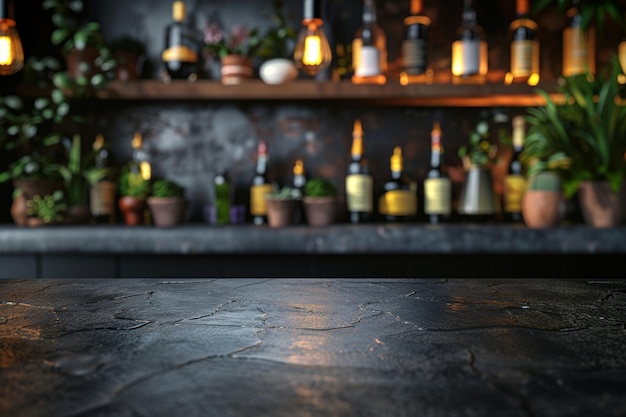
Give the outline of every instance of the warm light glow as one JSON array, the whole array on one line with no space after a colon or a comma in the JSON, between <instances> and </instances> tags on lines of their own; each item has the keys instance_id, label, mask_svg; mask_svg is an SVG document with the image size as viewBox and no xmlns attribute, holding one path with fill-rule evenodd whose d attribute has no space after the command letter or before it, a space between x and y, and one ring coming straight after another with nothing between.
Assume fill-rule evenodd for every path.
<instances>
[{"instance_id":1,"label":"warm light glow","mask_svg":"<svg viewBox=\"0 0 626 417\"><path fill-rule=\"evenodd\" d=\"M619 44L618 49L618 56L621 67L623 72L626 73L626 39Z\"/></svg>"},{"instance_id":2,"label":"warm light glow","mask_svg":"<svg viewBox=\"0 0 626 417\"><path fill-rule=\"evenodd\" d=\"M537 73L533 73L529 78L526 83L530 86L537 86L540 80L540 75Z\"/></svg>"},{"instance_id":3,"label":"warm light glow","mask_svg":"<svg viewBox=\"0 0 626 417\"><path fill-rule=\"evenodd\" d=\"M332 54L328 40L322 28L323 23L321 19L306 19L303 23L303 27L299 35L294 52L294 60L298 68L307 74L313 76L328 66L332 59Z\"/></svg>"},{"instance_id":4,"label":"warm light glow","mask_svg":"<svg viewBox=\"0 0 626 417\"><path fill-rule=\"evenodd\" d=\"M24 62L24 57L21 42L13 20L0 18L0 75L11 75L22 69Z\"/></svg>"},{"instance_id":5,"label":"warm light glow","mask_svg":"<svg viewBox=\"0 0 626 417\"><path fill-rule=\"evenodd\" d=\"M144 161L140 163L140 167L141 175L144 180L150 180L151 176L151 167L149 162Z\"/></svg>"},{"instance_id":6,"label":"warm light glow","mask_svg":"<svg viewBox=\"0 0 626 417\"><path fill-rule=\"evenodd\" d=\"M362 132L363 133L361 121L358 119L356 119L354 123L353 132L353 136L362 136Z\"/></svg>"}]
</instances>

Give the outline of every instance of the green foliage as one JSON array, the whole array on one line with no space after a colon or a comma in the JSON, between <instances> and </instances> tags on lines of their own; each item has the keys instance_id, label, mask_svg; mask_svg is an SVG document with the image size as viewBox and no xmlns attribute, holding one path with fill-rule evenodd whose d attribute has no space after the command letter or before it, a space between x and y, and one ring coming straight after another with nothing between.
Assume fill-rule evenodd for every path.
<instances>
[{"instance_id":1,"label":"green foliage","mask_svg":"<svg viewBox=\"0 0 626 417\"><path fill-rule=\"evenodd\" d=\"M235 26L229 31L224 31L217 24L213 23L207 26L204 30L204 44L203 48L204 52L211 56L214 56L220 59L227 55L237 55L251 57L255 55L260 45L261 39L256 28L250 30L240 25Z\"/></svg>"},{"instance_id":2,"label":"green foliage","mask_svg":"<svg viewBox=\"0 0 626 417\"><path fill-rule=\"evenodd\" d=\"M534 175L529 179L528 186L528 190L549 191L562 191L562 184L559 176L556 172L552 171L543 171Z\"/></svg>"},{"instance_id":3,"label":"green foliage","mask_svg":"<svg viewBox=\"0 0 626 417\"><path fill-rule=\"evenodd\" d=\"M129 168L127 165L122 171L120 177L118 187L119 191L122 196L129 196L139 198L146 198L150 193L150 181L143 179L140 173L130 172Z\"/></svg>"},{"instance_id":4,"label":"green foliage","mask_svg":"<svg viewBox=\"0 0 626 417\"><path fill-rule=\"evenodd\" d=\"M281 199L285 200L290 199L299 199L298 195L298 191L294 188L289 186L286 186L274 192L266 194L266 198L275 199Z\"/></svg>"},{"instance_id":5,"label":"green foliage","mask_svg":"<svg viewBox=\"0 0 626 417\"><path fill-rule=\"evenodd\" d=\"M52 194L48 194L44 196L35 195L32 199L26 202L27 211L27 215L31 217L38 217L46 223L61 222L64 218L64 213L67 209L67 205L65 202L65 197L62 190L57 190Z\"/></svg>"},{"instance_id":6,"label":"green foliage","mask_svg":"<svg viewBox=\"0 0 626 417\"><path fill-rule=\"evenodd\" d=\"M487 165L495 160L497 150L497 146L490 142L491 138L488 121L482 120L477 125L475 130L470 135L470 143L469 147L465 146L461 146L458 151L459 157L465 160L468 160L471 165L482 167Z\"/></svg>"},{"instance_id":7,"label":"green foliage","mask_svg":"<svg viewBox=\"0 0 626 417\"><path fill-rule=\"evenodd\" d=\"M624 157L626 150L626 108L621 101L618 78L622 68L614 55L609 74L604 74L596 78L589 74L566 77L558 90L562 94L563 102L558 104L544 91L539 91L547 103L544 107L528 108L526 117L530 126L525 142L525 149L519 157L527 167L529 176L544 170L555 170L563 180L566 196L571 197L577 191L581 181L590 180L608 180L614 192L618 192L626 172Z\"/></svg>"},{"instance_id":8,"label":"green foliage","mask_svg":"<svg viewBox=\"0 0 626 417\"><path fill-rule=\"evenodd\" d=\"M304 190L304 195L310 197L336 197L338 193L336 186L328 180L321 178L312 178L305 183Z\"/></svg>"},{"instance_id":9,"label":"green foliage","mask_svg":"<svg viewBox=\"0 0 626 417\"><path fill-rule=\"evenodd\" d=\"M553 5L557 7L560 12L564 13L575 4L577 3L582 17L581 26L582 30L587 30L594 23L600 28L604 27L605 17L609 16L623 28L626 27L622 10L623 6L621 0L537 0L533 8L532 14L536 14L548 6Z\"/></svg>"},{"instance_id":10,"label":"green foliage","mask_svg":"<svg viewBox=\"0 0 626 417\"><path fill-rule=\"evenodd\" d=\"M294 28L289 25L283 11L283 0L273 0L274 14L272 18L274 26L267 31L261 38L261 40L257 55L265 59L276 58L285 58L292 59L293 55L297 33Z\"/></svg>"},{"instance_id":11,"label":"green foliage","mask_svg":"<svg viewBox=\"0 0 626 417\"><path fill-rule=\"evenodd\" d=\"M185 191L184 187L177 183L169 180L163 179L158 179L152 184L152 188L151 195L154 197L185 197Z\"/></svg>"}]
</instances>

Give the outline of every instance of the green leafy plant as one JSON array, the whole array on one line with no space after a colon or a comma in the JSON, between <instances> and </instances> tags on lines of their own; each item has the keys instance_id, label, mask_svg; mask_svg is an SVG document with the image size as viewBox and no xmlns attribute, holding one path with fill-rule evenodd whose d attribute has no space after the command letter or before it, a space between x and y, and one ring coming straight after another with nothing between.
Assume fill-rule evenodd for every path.
<instances>
[{"instance_id":1,"label":"green leafy plant","mask_svg":"<svg viewBox=\"0 0 626 417\"><path fill-rule=\"evenodd\" d=\"M298 195L298 191L294 188L289 186L285 186L274 192L266 194L266 198L287 200L292 199L299 199Z\"/></svg>"},{"instance_id":2,"label":"green leafy plant","mask_svg":"<svg viewBox=\"0 0 626 417\"><path fill-rule=\"evenodd\" d=\"M535 14L544 9L548 6L553 5L557 7L559 11L565 13L571 6L578 6L582 17L581 28L586 31L594 22L600 28L604 27L605 17L609 16L623 28L625 27L624 15L622 10L623 6L621 0L538 0L533 7L532 13Z\"/></svg>"},{"instance_id":3,"label":"green leafy plant","mask_svg":"<svg viewBox=\"0 0 626 417\"><path fill-rule=\"evenodd\" d=\"M185 188L179 184L173 181L165 179L156 179L152 185L151 195L154 197L164 198L175 197L185 197Z\"/></svg>"},{"instance_id":4,"label":"green leafy plant","mask_svg":"<svg viewBox=\"0 0 626 417\"><path fill-rule=\"evenodd\" d=\"M284 2L281 0L273 0L274 15L272 17L274 25L262 36L257 54L260 57L268 59L273 58L293 58L295 43L297 34L294 28L289 25L283 10Z\"/></svg>"},{"instance_id":5,"label":"green leafy plant","mask_svg":"<svg viewBox=\"0 0 626 417\"><path fill-rule=\"evenodd\" d=\"M461 146L458 150L458 155L463 161L466 168L473 165L474 166L482 167L487 166L495 161L497 150L497 145L491 142L491 135L489 129L488 121L482 120L478 122L475 129L470 135L470 146Z\"/></svg>"},{"instance_id":6,"label":"green leafy plant","mask_svg":"<svg viewBox=\"0 0 626 417\"><path fill-rule=\"evenodd\" d=\"M150 181L143 178L140 173L131 173L129 167L125 166L120 175L118 186L119 193L123 196L127 196L144 199L150 194Z\"/></svg>"},{"instance_id":7,"label":"green leafy plant","mask_svg":"<svg viewBox=\"0 0 626 417\"><path fill-rule=\"evenodd\" d=\"M544 107L528 108L526 117L530 126L525 142L525 149L519 157L527 167L529 176L544 170L553 170L561 176L567 198L571 197L578 189L581 181L590 180L608 180L614 192L618 192L626 174L626 164L624 158L626 150L626 109L621 100L618 76L622 72L616 56L614 56L608 73L595 78L590 74L577 75L564 78L558 90L563 100L557 103L547 92L539 90L546 103Z\"/></svg>"},{"instance_id":8,"label":"green leafy plant","mask_svg":"<svg viewBox=\"0 0 626 417\"><path fill-rule=\"evenodd\" d=\"M61 222L64 218L64 214L67 209L67 205L65 201L65 197L62 190L58 190L53 193L42 196L37 195L26 202L27 214L30 217L35 217L41 219L45 223Z\"/></svg>"},{"instance_id":9,"label":"green leafy plant","mask_svg":"<svg viewBox=\"0 0 626 417\"><path fill-rule=\"evenodd\" d=\"M312 178L305 183L304 190L304 195L308 197L335 197L339 194L336 186L328 180L323 178Z\"/></svg>"}]
</instances>

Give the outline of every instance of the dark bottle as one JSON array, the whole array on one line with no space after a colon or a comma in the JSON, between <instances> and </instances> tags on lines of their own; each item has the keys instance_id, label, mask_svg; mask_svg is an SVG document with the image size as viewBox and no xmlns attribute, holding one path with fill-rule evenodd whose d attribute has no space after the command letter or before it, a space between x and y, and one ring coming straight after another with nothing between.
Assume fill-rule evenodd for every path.
<instances>
[{"instance_id":1,"label":"dark bottle","mask_svg":"<svg viewBox=\"0 0 626 417\"><path fill-rule=\"evenodd\" d=\"M404 69L408 75L418 75L425 74L427 67L427 54L428 32L430 24L430 19L422 14L422 0L411 0L411 15L404 19L404 23L406 30L406 37L402 44L402 53Z\"/></svg>"},{"instance_id":2,"label":"dark bottle","mask_svg":"<svg viewBox=\"0 0 626 417\"><path fill-rule=\"evenodd\" d=\"M97 135L93 145L93 150L95 154L95 168L102 171L102 175L100 179L91 185L90 192L90 209L93 222L101 224L114 224L116 221L116 184L110 173L110 169L108 157L108 150L105 145L104 139L102 135Z\"/></svg>"},{"instance_id":3,"label":"dark bottle","mask_svg":"<svg viewBox=\"0 0 626 417\"><path fill-rule=\"evenodd\" d=\"M462 24L458 31L457 37L452 46L452 80L453 84L482 84L486 81L486 77L488 69L488 47L484 31L482 27L478 25L475 11L472 7L472 0L464 0L464 8Z\"/></svg>"},{"instance_id":4,"label":"dark bottle","mask_svg":"<svg viewBox=\"0 0 626 417\"><path fill-rule=\"evenodd\" d=\"M369 165L367 160L364 156L363 139L363 132L361 122L357 119L354 124L352 148L351 149L351 161L348 167L348 172L345 180L346 198L349 219L350 223L359 223L368 222L371 218L373 211L373 179L370 173Z\"/></svg>"},{"instance_id":5,"label":"dark bottle","mask_svg":"<svg viewBox=\"0 0 626 417\"><path fill-rule=\"evenodd\" d=\"M250 188L250 212L253 224L258 225L267 224L267 210L265 198L266 194L270 193L275 189L268 179L268 149L267 144L264 140L260 140L258 144L256 172L252 180Z\"/></svg>"},{"instance_id":6,"label":"dark bottle","mask_svg":"<svg viewBox=\"0 0 626 417\"><path fill-rule=\"evenodd\" d=\"M215 205L215 223L221 225L230 223L230 215L231 197L230 184L227 172L224 170L218 170L214 177Z\"/></svg>"},{"instance_id":7,"label":"dark bottle","mask_svg":"<svg viewBox=\"0 0 626 417\"><path fill-rule=\"evenodd\" d=\"M429 223L433 224L437 224L445 222L449 220L452 212L452 202L451 183L449 179L442 170L442 159L441 130L439 122L435 122L431 134L431 153L430 168L424 183L424 212Z\"/></svg>"},{"instance_id":8,"label":"dark bottle","mask_svg":"<svg viewBox=\"0 0 626 417\"><path fill-rule=\"evenodd\" d=\"M166 69L167 75L172 79L185 79L193 81L197 78L198 64L198 52L197 43L190 28L185 23L186 12L184 1L175 1L173 4L173 22L166 27L165 32L165 47L162 53L161 59Z\"/></svg>"},{"instance_id":9,"label":"dark bottle","mask_svg":"<svg viewBox=\"0 0 626 417\"><path fill-rule=\"evenodd\" d=\"M302 199L304 195L304 187L306 183L306 177L303 162L302 160L297 160L293 168L293 183L294 193L295 197L299 199L295 214L294 222L297 224L304 223L304 212L302 204Z\"/></svg>"},{"instance_id":10,"label":"dark bottle","mask_svg":"<svg viewBox=\"0 0 626 417\"><path fill-rule=\"evenodd\" d=\"M520 154L523 150L525 133L525 116L517 116L513 118L513 132L512 136L513 148L513 155L508 167L508 171L504 178L503 197L503 215L505 221L514 222L523 222L521 208L523 195L526 189L526 180L522 170L522 165L519 159Z\"/></svg>"},{"instance_id":11,"label":"dark bottle","mask_svg":"<svg viewBox=\"0 0 626 417\"><path fill-rule=\"evenodd\" d=\"M510 72L506 76L511 78L506 81L527 83L530 85L536 85L539 81L539 60L540 56L539 47L539 43L537 37L537 24L528 17L529 7L528 0L517 0L516 7L517 19L511 23L510 30L512 34L512 38L510 50Z\"/></svg>"},{"instance_id":12,"label":"dark bottle","mask_svg":"<svg viewBox=\"0 0 626 417\"><path fill-rule=\"evenodd\" d=\"M392 155L390 159L390 167L391 177L385 183L383 189L383 193L379 199L378 211L385 221L390 222L407 222L416 220L417 210L417 184L406 177L403 171L403 159L400 147L395 147Z\"/></svg>"}]
</instances>

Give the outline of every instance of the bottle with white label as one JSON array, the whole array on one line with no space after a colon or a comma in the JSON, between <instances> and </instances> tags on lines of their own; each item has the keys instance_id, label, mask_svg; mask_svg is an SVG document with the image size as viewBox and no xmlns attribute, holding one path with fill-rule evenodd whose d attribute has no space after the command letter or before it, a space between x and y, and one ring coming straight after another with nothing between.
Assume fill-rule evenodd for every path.
<instances>
[{"instance_id":1,"label":"bottle with white label","mask_svg":"<svg viewBox=\"0 0 626 417\"><path fill-rule=\"evenodd\" d=\"M438 224L449 221L452 209L452 189L450 180L442 170L441 155L442 155L441 136L441 130L439 122L435 122L431 134L431 155L430 168L424 183L424 212L429 223L434 224Z\"/></svg>"},{"instance_id":2,"label":"bottle with white label","mask_svg":"<svg viewBox=\"0 0 626 417\"><path fill-rule=\"evenodd\" d=\"M453 84L481 84L485 83L488 69L488 48L484 30L478 25L475 11L472 7L472 0L464 0L464 5L463 20L456 39L452 45L452 80Z\"/></svg>"},{"instance_id":3,"label":"bottle with white label","mask_svg":"<svg viewBox=\"0 0 626 417\"><path fill-rule=\"evenodd\" d=\"M407 178L403 171L403 159L400 147L395 147L392 155L390 159L390 166L391 178L386 181L383 187L384 190L379 199L378 208L379 214L388 222L408 222L416 220L417 208L417 184Z\"/></svg>"},{"instance_id":4,"label":"bottle with white label","mask_svg":"<svg viewBox=\"0 0 626 417\"><path fill-rule=\"evenodd\" d=\"M385 34L383 30L377 23L376 10L373 0L364 0L363 19L363 24L358 30L353 41L352 50L352 63L354 71L352 82L356 84L386 84L386 79L385 74L387 70L387 50Z\"/></svg>"},{"instance_id":5,"label":"bottle with white label","mask_svg":"<svg viewBox=\"0 0 626 417\"><path fill-rule=\"evenodd\" d=\"M347 207L350 223L362 223L370 221L373 211L373 178L370 172L368 161L364 156L363 141L363 130L360 120L357 119L354 124L353 135L353 139L351 151L351 159L345 181L346 197Z\"/></svg>"}]
</instances>

